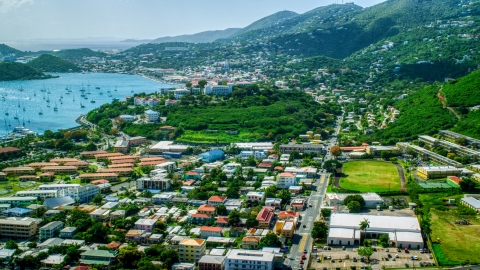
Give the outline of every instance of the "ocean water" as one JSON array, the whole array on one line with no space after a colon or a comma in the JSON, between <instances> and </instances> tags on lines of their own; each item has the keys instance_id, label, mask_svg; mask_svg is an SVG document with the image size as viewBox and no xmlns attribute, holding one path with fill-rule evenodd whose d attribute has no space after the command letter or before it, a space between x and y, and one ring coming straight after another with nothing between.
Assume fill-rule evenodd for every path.
<instances>
[{"instance_id":1,"label":"ocean water","mask_svg":"<svg viewBox=\"0 0 480 270\"><path fill-rule=\"evenodd\" d=\"M112 102L115 97L122 101L127 96L142 92L149 93L155 92L161 87L169 86L139 76L133 75L102 73L70 73L66 74L51 74L61 77L47 80L13 81L0 83L0 135L4 135L10 132L17 126L23 126L41 135L45 130L57 131L59 129L71 128L79 125L75 121L78 117L103 104ZM82 84L87 99L81 97ZM73 91L67 94L67 87ZM86 107L81 109L81 103ZM58 110L54 111L55 105ZM47 90L42 93L42 89ZM95 99L95 103L90 102Z\"/></svg>"}]
</instances>

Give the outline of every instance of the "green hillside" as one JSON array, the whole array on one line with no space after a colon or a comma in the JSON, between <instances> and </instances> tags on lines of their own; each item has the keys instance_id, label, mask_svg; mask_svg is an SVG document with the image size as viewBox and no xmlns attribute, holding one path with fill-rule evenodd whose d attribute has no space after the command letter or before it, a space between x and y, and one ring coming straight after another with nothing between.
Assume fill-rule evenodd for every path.
<instances>
[{"instance_id":1,"label":"green hillside","mask_svg":"<svg viewBox=\"0 0 480 270\"><path fill-rule=\"evenodd\" d=\"M396 122L392 123L386 128L375 133L369 136L365 136L363 139L370 142L375 141L379 141L387 145L400 141L407 141L415 139L419 135L425 134L430 135L436 134L440 129L449 129L455 125L457 118L448 110L443 108L437 96L440 85L431 85L411 95L406 99L396 103L395 106L400 112L400 116Z\"/></svg>"},{"instance_id":2,"label":"green hillside","mask_svg":"<svg viewBox=\"0 0 480 270\"><path fill-rule=\"evenodd\" d=\"M427 87L414 93L404 100L399 101L393 106L401 112L398 121L390 124L386 129L380 130L371 135L362 137L361 140L372 141L380 141L386 144L390 144L396 141L406 141L414 139L419 135L425 134L432 135L437 133L442 129L449 129L462 134L480 139L480 111L476 110L469 111L465 106L473 106L480 105L480 71L476 71L455 81L442 84L435 84ZM438 97L439 89L442 89L441 93L446 99L447 106L459 106L451 109L456 112L456 115L446 108L444 108Z\"/></svg>"},{"instance_id":3,"label":"green hillside","mask_svg":"<svg viewBox=\"0 0 480 270\"><path fill-rule=\"evenodd\" d=\"M24 64L14 62L12 63L6 63L2 62L0 65L0 81L26 80L43 79L47 78L51 78L53 76L46 75L42 73L42 72Z\"/></svg>"},{"instance_id":4,"label":"green hillside","mask_svg":"<svg viewBox=\"0 0 480 270\"><path fill-rule=\"evenodd\" d=\"M46 54L44 54L27 63L28 66L35 68L44 72L78 72L82 70L76 65L62 59L61 58Z\"/></svg>"},{"instance_id":5,"label":"green hillside","mask_svg":"<svg viewBox=\"0 0 480 270\"><path fill-rule=\"evenodd\" d=\"M240 36L248 32L255 30L266 28L279 23L285 20L290 19L296 16L298 16L298 14L292 11L288 11L284 10L286 11L281 11L268 16L256 21L249 25L241 29L231 36L228 38L232 38Z\"/></svg>"},{"instance_id":6,"label":"green hillside","mask_svg":"<svg viewBox=\"0 0 480 270\"><path fill-rule=\"evenodd\" d=\"M81 48L83 49L67 49L54 52L50 53L53 55L62 59L74 62L77 61L82 60L83 57L105 57L106 55L105 53L94 51L90 49L86 48Z\"/></svg>"},{"instance_id":7,"label":"green hillside","mask_svg":"<svg viewBox=\"0 0 480 270\"><path fill-rule=\"evenodd\" d=\"M444 85L442 92L446 99L448 106L455 107L469 107L473 106L480 105L480 71L476 71L462 78L457 81L452 81Z\"/></svg>"},{"instance_id":8,"label":"green hillside","mask_svg":"<svg viewBox=\"0 0 480 270\"><path fill-rule=\"evenodd\" d=\"M13 53L17 55L17 56L21 56L24 55L24 52L21 51L11 47L5 44L0 44L0 53L4 54L5 55Z\"/></svg>"}]
</instances>

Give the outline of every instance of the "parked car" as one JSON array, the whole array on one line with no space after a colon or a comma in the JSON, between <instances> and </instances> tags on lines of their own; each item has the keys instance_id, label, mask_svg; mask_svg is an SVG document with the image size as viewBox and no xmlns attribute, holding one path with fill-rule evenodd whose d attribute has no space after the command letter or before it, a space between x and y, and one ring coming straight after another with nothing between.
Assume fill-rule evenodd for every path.
<instances>
[{"instance_id":1,"label":"parked car","mask_svg":"<svg viewBox=\"0 0 480 270\"><path fill-rule=\"evenodd\" d=\"M342 250L346 250L346 247L344 246L342 246Z\"/></svg>"},{"instance_id":2,"label":"parked car","mask_svg":"<svg viewBox=\"0 0 480 270\"><path fill-rule=\"evenodd\" d=\"M427 262L423 262L423 266L427 267L426 266L428 265Z\"/></svg>"},{"instance_id":3,"label":"parked car","mask_svg":"<svg viewBox=\"0 0 480 270\"><path fill-rule=\"evenodd\" d=\"M320 258L318 258L317 257L316 262L321 262Z\"/></svg>"},{"instance_id":4,"label":"parked car","mask_svg":"<svg viewBox=\"0 0 480 270\"><path fill-rule=\"evenodd\" d=\"M410 258L412 261L415 260L414 256L411 256Z\"/></svg>"},{"instance_id":5,"label":"parked car","mask_svg":"<svg viewBox=\"0 0 480 270\"><path fill-rule=\"evenodd\" d=\"M303 260L300 260L300 264L304 264Z\"/></svg>"},{"instance_id":6,"label":"parked car","mask_svg":"<svg viewBox=\"0 0 480 270\"><path fill-rule=\"evenodd\" d=\"M414 256L414 259L417 260L418 260L418 256Z\"/></svg>"},{"instance_id":7,"label":"parked car","mask_svg":"<svg viewBox=\"0 0 480 270\"><path fill-rule=\"evenodd\" d=\"M306 249L304 249L303 253L306 254L308 253Z\"/></svg>"},{"instance_id":8,"label":"parked car","mask_svg":"<svg viewBox=\"0 0 480 270\"><path fill-rule=\"evenodd\" d=\"M395 258L399 258L399 254L395 254Z\"/></svg>"},{"instance_id":9,"label":"parked car","mask_svg":"<svg viewBox=\"0 0 480 270\"><path fill-rule=\"evenodd\" d=\"M302 260L306 259L306 255L304 254L302 254L301 258Z\"/></svg>"},{"instance_id":10,"label":"parked car","mask_svg":"<svg viewBox=\"0 0 480 270\"><path fill-rule=\"evenodd\" d=\"M405 253L409 253L409 252L408 248L406 248L404 249Z\"/></svg>"},{"instance_id":11,"label":"parked car","mask_svg":"<svg viewBox=\"0 0 480 270\"><path fill-rule=\"evenodd\" d=\"M353 257L352 261L353 259L353 262L357 262L357 261L356 257Z\"/></svg>"},{"instance_id":12,"label":"parked car","mask_svg":"<svg viewBox=\"0 0 480 270\"><path fill-rule=\"evenodd\" d=\"M333 259L331 259L331 263L335 263L335 260Z\"/></svg>"}]
</instances>

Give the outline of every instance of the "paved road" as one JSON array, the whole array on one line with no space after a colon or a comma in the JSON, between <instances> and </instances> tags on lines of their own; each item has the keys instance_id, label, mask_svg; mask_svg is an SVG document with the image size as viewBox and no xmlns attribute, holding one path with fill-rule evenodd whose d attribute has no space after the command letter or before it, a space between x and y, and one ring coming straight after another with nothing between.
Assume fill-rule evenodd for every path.
<instances>
[{"instance_id":1,"label":"paved road","mask_svg":"<svg viewBox=\"0 0 480 270\"><path fill-rule=\"evenodd\" d=\"M292 240L293 244L285 261L285 265L290 266L294 269L304 269L306 265L300 265L299 261L305 248L310 255L313 243L310 235L314 221L320 216L320 208L323 202L323 200L328 184L328 180L329 174L321 174L319 178L314 184L317 190L312 190L311 196L309 198L309 203L313 207L308 207L305 211L301 213L301 225L297 229Z\"/></svg>"}]
</instances>

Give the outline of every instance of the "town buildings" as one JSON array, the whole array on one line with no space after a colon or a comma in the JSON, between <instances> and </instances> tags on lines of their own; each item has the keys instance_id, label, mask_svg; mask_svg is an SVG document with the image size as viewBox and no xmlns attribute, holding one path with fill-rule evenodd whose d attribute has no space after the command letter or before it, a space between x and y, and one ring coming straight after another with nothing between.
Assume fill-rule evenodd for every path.
<instances>
[{"instance_id":1,"label":"town buildings","mask_svg":"<svg viewBox=\"0 0 480 270\"><path fill-rule=\"evenodd\" d=\"M225 270L239 270L243 269L248 270L274 270L274 254L271 252L250 250L232 249L227 253L225 260Z\"/></svg>"},{"instance_id":2,"label":"town buildings","mask_svg":"<svg viewBox=\"0 0 480 270\"><path fill-rule=\"evenodd\" d=\"M179 244L178 250L179 252L180 261L183 262L198 262L205 253L206 245L206 241L202 239L198 239L184 238Z\"/></svg>"}]
</instances>

